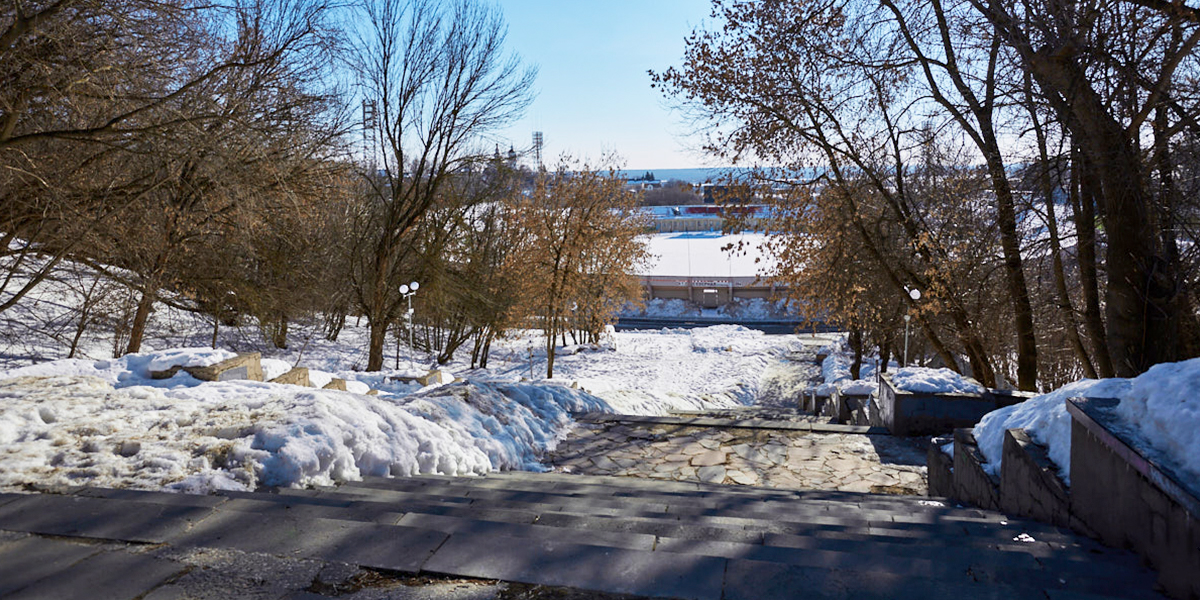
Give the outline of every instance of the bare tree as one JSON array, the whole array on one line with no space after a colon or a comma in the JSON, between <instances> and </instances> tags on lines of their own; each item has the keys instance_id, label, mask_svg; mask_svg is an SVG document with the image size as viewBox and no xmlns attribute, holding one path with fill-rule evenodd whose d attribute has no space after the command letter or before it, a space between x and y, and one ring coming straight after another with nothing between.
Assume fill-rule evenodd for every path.
<instances>
[{"instance_id":1,"label":"bare tree","mask_svg":"<svg viewBox=\"0 0 1200 600\"><path fill-rule=\"evenodd\" d=\"M1185 129L1195 130L1200 107L1182 85L1195 67L1195 49L1200 40L1200 28L1195 9L1174 3L1097 0L1079 3L1033 0L971 0L971 5L993 25L997 35L1015 54L1022 69L1028 71L1089 167L1082 173L1097 197L1107 239L1106 265L1108 277L1105 299L1106 335L1115 375L1134 376L1156 363L1192 355L1196 350L1195 317L1186 287L1181 285L1175 232L1163 233L1149 160L1141 149L1142 139L1166 139ZM1154 124L1157 115L1170 122Z\"/></svg>"},{"instance_id":2,"label":"bare tree","mask_svg":"<svg viewBox=\"0 0 1200 600\"><path fill-rule=\"evenodd\" d=\"M526 234L523 245L509 256L509 264L521 273L523 312L537 318L546 337L547 378L553 377L556 341L573 323L582 323L595 338L619 308L629 301L639 299L641 292L631 274L647 257L645 242L640 236L646 224L637 208L638 196L624 189L624 183L615 170L600 173L585 165L576 167L565 160L554 173L542 173L530 194L520 193L510 198L509 214Z\"/></svg>"},{"instance_id":3,"label":"bare tree","mask_svg":"<svg viewBox=\"0 0 1200 600\"><path fill-rule=\"evenodd\" d=\"M375 103L379 118L374 134L381 146L378 156L372 151L364 161L364 183L371 207L359 227L360 234L353 244L350 278L356 308L367 318L370 329L367 369L376 371L383 366L383 350L387 328L398 316L403 300L397 288L413 277L415 266L404 258L411 252L411 233L437 198L450 175L476 158L474 141L517 118L531 102L530 91L536 72L504 52L506 29L498 9L472 0L456 0L444 3L431 0L372 0L363 5L364 26L357 36L354 63L365 99ZM371 168L376 158L382 161L378 170Z\"/></svg>"}]
</instances>

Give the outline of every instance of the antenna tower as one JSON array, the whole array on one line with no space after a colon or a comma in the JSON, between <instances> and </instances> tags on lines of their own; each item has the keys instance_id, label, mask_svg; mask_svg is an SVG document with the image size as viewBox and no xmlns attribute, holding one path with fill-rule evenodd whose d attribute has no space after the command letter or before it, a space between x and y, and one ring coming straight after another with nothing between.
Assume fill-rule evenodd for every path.
<instances>
[{"instance_id":1,"label":"antenna tower","mask_svg":"<svg viewBox=\"0 0 1200 600\"><path fill-rule=\"evenodd\" d=\"M377 126L377 105L375 100L365 99L362 102L362 121L363 133L364 155L368 166L373 172L375 159L374 142L375 130Z\"/></svg>"},{"instance_id":2,"label":"antenna tower","mask_svg":"<svg viewBox=\"0 0 1200 600\"><path fill-rule=\"evenodd\" d=\"M533 148L535 155L535 159L539 168L543 166L543 156L542 152L544 143L543 132L539 131L534 131L532 134Z\"/></svg>"}]
</instances>

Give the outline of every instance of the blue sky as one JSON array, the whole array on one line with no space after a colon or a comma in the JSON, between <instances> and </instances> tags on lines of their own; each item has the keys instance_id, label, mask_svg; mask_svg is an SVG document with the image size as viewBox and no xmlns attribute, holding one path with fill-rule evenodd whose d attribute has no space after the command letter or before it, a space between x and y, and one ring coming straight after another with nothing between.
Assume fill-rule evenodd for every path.
<instances>
[{"instance_id":1,"label":"blue sky","mask_svg":"<svg viewBox=\"0 0 1200 600\"><path fill-rule=\"evenodd\" d=\"M681 62L686 34L709 20L710 0L607 0L603 2L576 0L494 0L502 9L509 26L507 47L540 69L535 87L539 94L525 118L499 134L501 139L521 149L530 147L532 131L544 131L546 164L552 164L563 151L595 163L604 152L615 151L623 160L625 168L637 170L711 166L695 148L697 140L687 138L687 126L668 108L659 91L651 89L647 69L661 70Z\"/></svg>"}]
</instances>

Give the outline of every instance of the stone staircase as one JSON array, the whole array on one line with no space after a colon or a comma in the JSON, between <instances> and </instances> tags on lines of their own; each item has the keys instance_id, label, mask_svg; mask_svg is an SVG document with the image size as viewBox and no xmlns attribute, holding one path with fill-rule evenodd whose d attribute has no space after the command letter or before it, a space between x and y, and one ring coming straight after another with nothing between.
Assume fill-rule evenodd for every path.
<instances>
[{"instance_id":1,"label":"stone staircase","mask_svg":"<svg viewBox=\"0 0 1200 600\"><path fill-rule=\"evenodd\" d=\"M69 494L0 494L0 530L187 547L212 547L340 562L391 571L453 575L666 598L768 600L778 598L1045 598L1057 599L1156 598L1153 574L1128 552L1110 549L1051 525L1009 519L999 513L949 506L944 500L824 491L800 491L607 477L509 472L474 478L424 476L391 479L373 478L327 488L197 496L84 487ZM6 548L0 537L0 576Z\"/></svg>"}]
</instances>

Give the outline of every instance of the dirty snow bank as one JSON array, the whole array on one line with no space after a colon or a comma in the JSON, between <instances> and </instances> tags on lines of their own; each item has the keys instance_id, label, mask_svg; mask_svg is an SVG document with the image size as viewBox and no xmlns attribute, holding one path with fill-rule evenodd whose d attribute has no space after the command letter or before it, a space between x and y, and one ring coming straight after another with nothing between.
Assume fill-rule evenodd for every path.
<instances>
[{"instance_id":1,"label":"dirty snow bank","mask_svg":"<svg viewBox=\"0 0 1200 600\"><path fill-rule=\"evenodd\" d=\"M504 469L541 469L537 456L555 446L571 425L570 412L611 411L605 402L578 390L556 385L463 383L431 388L403 399L248 381L201 383L185 373L167 380L149 381L144 366L167 359L167 353L153 353L109 361L57 361L0 373L0 488L18 488L28 485L87 485L172 490L201 493L216 489L253 489L259 485L290 486L323 485L369 476L403 476L425 473L465 475Z\"/></svg>"}]
</instances>

